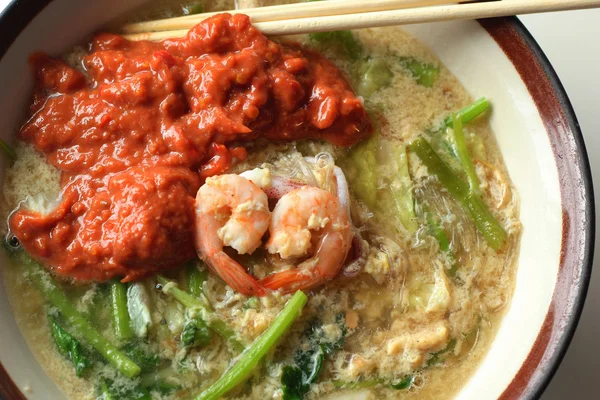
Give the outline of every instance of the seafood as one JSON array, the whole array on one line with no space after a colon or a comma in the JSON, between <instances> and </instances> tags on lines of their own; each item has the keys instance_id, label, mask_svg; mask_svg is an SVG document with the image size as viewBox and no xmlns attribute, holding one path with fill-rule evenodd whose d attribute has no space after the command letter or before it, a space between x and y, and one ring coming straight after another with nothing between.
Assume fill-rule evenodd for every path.
<instances>
[{"instance_id":1,"label":"seafood","mask_svg":"<svg viewBox=\"0 0 600 400\"><path fill-rule=\"evenodd\" d=\"M207 179L205 184L199 189L196 199L196 226L195 237L196 249L200 258L233 289L247 296L260 296L265 294L264 288L238 263L223 251L223 246L230 246L240 254L252 254L262 243L262 237L268 229L271 216L266 195L261 188L249 180L241 176L233 174L226 174Z\"/></svg>"},{"instance_id":2,"label":"seafood","mask_svg":"<svg viewBox=\"0 0 600 400\"><path fill-rule=\"evenodd\" d=\"M327 191L315 187L305 186L284 194L275 207L269 229L270 237L266 245L267 250L273 254L278 254L284 259L291 259L306 256L314 249L313 256L302 262L295 268L273 274L259 282L264 287L275 290L281 289L285 292L312 288L334 278L339 272L351 247L353 234L347 211L338 199Z\"/></svg>"}]
</instances>

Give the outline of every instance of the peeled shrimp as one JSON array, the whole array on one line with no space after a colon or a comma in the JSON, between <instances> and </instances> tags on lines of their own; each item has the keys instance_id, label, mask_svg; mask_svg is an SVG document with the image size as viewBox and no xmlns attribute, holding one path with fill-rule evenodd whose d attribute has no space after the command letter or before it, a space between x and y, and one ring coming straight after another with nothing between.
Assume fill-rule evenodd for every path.
<instances>
[{"instance_id":1,"label":"peeled shrimp","mask_svg":"<svg viewBox=\"0 0 600 400\"><path fill-rule=\"evenodd\" d=\"M308 255L311 250L315 249L313 256L293 269L276 273L260 281L264 287L275 290L281 289L285 292L292 292L296 290L310 289L334 278L339 272L351 246L353 234L347 211L337 198L327 191L315 187L305 186L285 194L278 202L274 209L269 229L270 237L266 245L267 250L272 254L279 254L284 260Z\"/></svg>"},{"instance_id":2,"label":"peeled shrimp","mask_svg":"<svg viewBox=\"0 0 600 400\"><path fill-rule=\"evenodd\" d=\"M271 216L269 209L267 196L260 187L244 177L232 174L228 174L208 178L205 183L198 191L196 199L196 247L199 257L232 288L238 292L248 296L262 296L265 292L263 287L238 263L229 257L223 250L223 246L230 246L240 254L250 254L262 244L262 237L268 229Z\"/></svg>"}]
</instances>

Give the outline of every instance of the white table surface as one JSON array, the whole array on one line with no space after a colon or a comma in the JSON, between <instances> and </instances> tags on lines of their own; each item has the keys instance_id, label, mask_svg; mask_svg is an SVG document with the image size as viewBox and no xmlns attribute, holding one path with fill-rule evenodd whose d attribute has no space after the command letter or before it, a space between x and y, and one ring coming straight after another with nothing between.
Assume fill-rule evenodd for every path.
<instances>
[{"instance_id":1,"label":"white table surface","mask_svg":"<svg viewBox=\"0 0 600 400\"><path fill-rule=\"evenodd\" d=\"M545 52L558 74L575 109L587 146L593 172L600 171L600 98L600 30L600 10L588 10L524 16L521 19ZM573 341L558 371L543 397L543 400L584 399L599 399L600 342L600 272L596 271L592 277L585 308ZM600 174L594 174L594 184L600 199ZM598 249L594 263L600 258L600 232L595 245ZM9 0L0 0L0 11L8 4Z\"/></svg>"}]
</instances>

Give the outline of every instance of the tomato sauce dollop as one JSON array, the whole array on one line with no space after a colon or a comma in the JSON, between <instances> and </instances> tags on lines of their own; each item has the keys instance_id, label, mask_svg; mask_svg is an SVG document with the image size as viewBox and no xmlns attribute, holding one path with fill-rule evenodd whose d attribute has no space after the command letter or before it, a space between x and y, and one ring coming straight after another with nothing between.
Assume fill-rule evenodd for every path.
<instances>
[{"instance_id":1,"label":"tomato sauce dollop","mask_svg":"<svg viewBox=\"0 0 600 400\"><path fill-rule=\"evenodd\" d=\"M352 145L371 132L370 121L359 99L355 96L343 75L332 63L318 54L294 44L278 44L269 40L251 25L248 16L221 14L204 21L192 29L185 38L154 42L131 42L117 35L102 33L93 38L89 54L83 58L84 74L62 62L42 54L33 54L30 59L36 79L30 118L20 131L20 137L34 145L61 173L61 204L47 215L24 209L14 213L10 221L11 230L29 253L60 275L78 280L102 281L116 277L128 282L157 271L176 267L194 256L195 194L205 177L226 172L234 159L247 156L243 144L254 140L287 141L305 138L322 139L341 146Z\"/></svg>"}]
</instances>

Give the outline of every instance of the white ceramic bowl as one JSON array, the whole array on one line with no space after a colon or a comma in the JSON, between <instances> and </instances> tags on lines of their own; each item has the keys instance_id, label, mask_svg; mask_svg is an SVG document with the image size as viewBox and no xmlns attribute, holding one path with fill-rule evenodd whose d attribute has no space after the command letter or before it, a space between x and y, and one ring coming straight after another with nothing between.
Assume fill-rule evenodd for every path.
<instances>
[{"instance_id":1,"label":"white ceramic bowl","mask_svg":"<svg viewBox=\"0 0 600 400\"><path fill-rule=\"evenodd\" d=\"M583 141L575 116L557 76L534 40L516 18L502 18L477 22L471 21L408 26L408 30L435 51L440 59L461 81L474 97L487 96L494 106L491 123L511 177L520 195L523 234L518 263L517 284L512 302L491 349L476 372L459 394L460 399L526 398L539 397L561 361L573 334L583 305L591 270L594 236L594 205L591 175ZM17 131L30 98L31 76L26 57L39 49L56 55L64 52L112 18L144 1L140 0L81 1L77 0L14 0L0 16L0 107L0 136L7 141ZM9 399L61 399L63 395L38 364L18 331L2 285L0 292L0 394Z\"/></svg>"}]
</instances>

